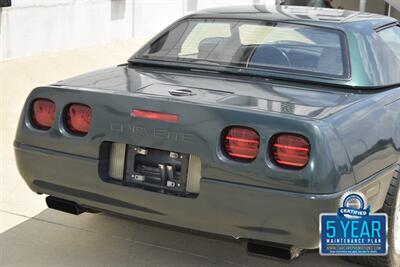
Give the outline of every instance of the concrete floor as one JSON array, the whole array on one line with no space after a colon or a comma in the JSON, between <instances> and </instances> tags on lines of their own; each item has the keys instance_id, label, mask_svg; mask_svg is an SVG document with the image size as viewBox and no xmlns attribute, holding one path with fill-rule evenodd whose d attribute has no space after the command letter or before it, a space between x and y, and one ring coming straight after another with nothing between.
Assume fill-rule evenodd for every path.
<instances>
[{"instance_id":1,"label":"concrete floor","mask_svg":"<svg viewBox=\"0 0 400 267\"><path fill-rule=\"evenodd\" d=\"M45 208L44 196L37 195L29 190L16 169L12 145L19 114L26 97L32 88L81 73L117 64L125 61L144 41L135 39L101 46L61 52L5 61L0 61L0 224L0 266L213 266L281 266L285 263L248 256L241 244L197 236L193 234L168 230L102 214L83 214L79 216L70 215ZM291 266L353 266L335 257L321 257L316 253L307 253L301 258L292 263Z\"/></svg>"}]
</instances>

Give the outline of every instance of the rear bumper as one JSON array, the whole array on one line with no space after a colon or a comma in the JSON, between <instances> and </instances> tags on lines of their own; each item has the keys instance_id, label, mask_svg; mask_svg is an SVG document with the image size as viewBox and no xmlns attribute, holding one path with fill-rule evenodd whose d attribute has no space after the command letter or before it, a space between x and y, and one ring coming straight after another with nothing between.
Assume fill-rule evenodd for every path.
<instances>
[{"instance_id":1,"label":"rear bumper","mask_svg":"<svg viewBox=\"0 0 400 267\"><path fill-rule=\"evenodd\" d=\"M76 202L81 205L170 225L239 238L260 240L291 245L306 249L314 249L319 247L319 232L318 219L320 213L336 212L343 192L322 195L287 192L219 181L202 177L200 193L197 198L185 198L173 196L107 183L100 179L98 169L99 163L98 159L77 156L26 145L15 142L15 153L18 167L22 176L31 190ZM381 208L395 168L394 164L363 182L349 189L364 192L373 192L368 197L373 211Z\"/></svg>"}]
</instances>

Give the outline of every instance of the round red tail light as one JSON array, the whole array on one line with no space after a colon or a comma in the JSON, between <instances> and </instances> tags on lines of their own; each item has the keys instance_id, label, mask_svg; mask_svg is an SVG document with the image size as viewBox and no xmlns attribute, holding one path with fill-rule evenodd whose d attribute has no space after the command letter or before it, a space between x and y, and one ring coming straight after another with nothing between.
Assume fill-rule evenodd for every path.
<instances>
[{"instance_id":1,"label":"round red tail light","mask_svg":"<svg viewBox=\"0 0 400 267\"><path fill-rule=\"evenodd\" d=\"M272 155L275 162L279 165L283 167L295 169L299 169L303 168L308 164L310 153L310 145L308 140L304 137L300 135L294 134L279 134L273 138L272 147Z\"/></svg>"},{"instance_id":2,"label":"round red tail light","mask_svg":"<svg viewBox=\"0 0 400 267\"><path fill-rule=\"evenodd\" d=\"M250 161L254 160L257 156L259 150L260 138L257 132L251 128L243 127L232 127L227 130L225 135L223 139L223 144L225 153L232 158L246 161Z\"/></svg>"},{"instance_id":3,"label":"round red tail light","mask_svg":"<svg viewBox=\"0 0 400 267\"><path fill-rule=\"evenodd\" d=\"M44 130L47 130L51 128L55 120L56 110L56 106L54 102L48 99L37 99L32 103L31 114L31 121L33 125L37 128Z\"/></svg>"},{"instance_id":4,"label":"round red tail light","mask_svg":"<svg viewBox=\"0 0 400 267\"><path fill-rule=\"evenodd\" d=\"M86 105L82 104L72 104L67 107L66 116L66 122L68 130L73 133L80 135L86 135L89 131L91 127L92 117L92 112L90 107Z\"/></svg>"}]
</instances>

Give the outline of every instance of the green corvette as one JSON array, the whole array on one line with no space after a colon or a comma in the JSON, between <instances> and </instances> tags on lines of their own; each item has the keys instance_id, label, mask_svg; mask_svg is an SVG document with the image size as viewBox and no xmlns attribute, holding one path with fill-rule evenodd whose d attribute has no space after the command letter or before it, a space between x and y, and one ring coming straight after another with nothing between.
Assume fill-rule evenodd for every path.
<instances>
[{"instance_id":1,"label":"green corvette","mask_svg":"<svg viewBox=\"0 0 400 267\"><path fill-rule=\"evenodd\" d=\"M362 192L369 204L371 211L388 214L388 254L380 257L348 257L349 260L373 266L400 266L400 204L399 181L400 135L400 27L395 19L379 15L341 10L286 6L268 7L256 5L218 8L200 11L182 18L157 35L125 63L34 89L27 99L21 115L14 144L18 167L27 184L34 192L49 195L46 200L49 207L74 214L97 211L113 213L172 226L231 237L245 241L250 253L289 259L297 258L302 251L319 248L319 214L338 212L341 197L348 191Z\"/></svg>"}]
</instances>

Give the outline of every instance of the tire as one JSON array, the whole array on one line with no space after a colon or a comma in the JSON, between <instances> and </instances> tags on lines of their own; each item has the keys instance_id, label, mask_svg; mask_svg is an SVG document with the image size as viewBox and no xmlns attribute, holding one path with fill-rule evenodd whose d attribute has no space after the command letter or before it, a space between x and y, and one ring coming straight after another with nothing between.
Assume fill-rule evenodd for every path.
<instances>
[{"instance_id":1,"label":"tire","mask_svg":"<svg viewBox=\"0 0 400 267\"><path fill-rule=\"evenodd\" d=\"M364 257L343 257L344 260L357 264L374 267L400 267L400 176L399 172L400 168L398 168L395 173L394 177L392 179L383 207L379 212L388 214L389 220L388 241L389 247L388 256Z\"/></svg>"}]
</instances>

